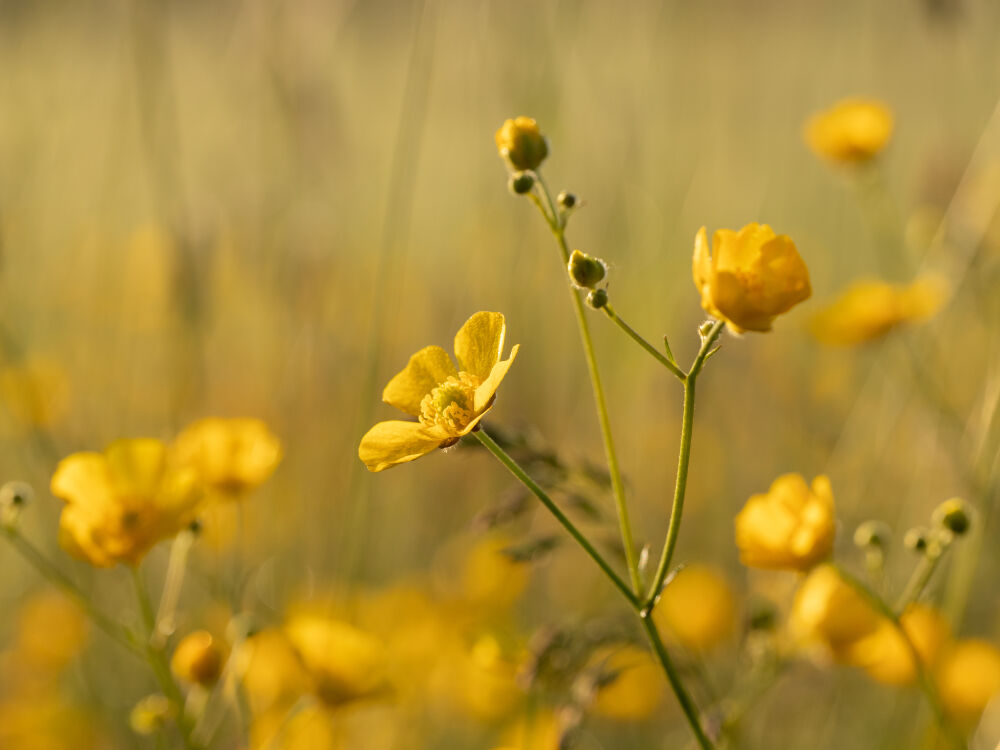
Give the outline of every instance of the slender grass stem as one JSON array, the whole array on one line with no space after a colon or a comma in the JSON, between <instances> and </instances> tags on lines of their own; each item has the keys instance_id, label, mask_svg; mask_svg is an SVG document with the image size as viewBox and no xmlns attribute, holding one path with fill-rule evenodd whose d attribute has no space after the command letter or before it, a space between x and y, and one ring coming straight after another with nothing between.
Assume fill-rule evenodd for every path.
<instances>
[{"instance_id":1,"label":"slender grass stem","mask_svg":"<svg viewBox=\"0 0 1000 750\"><path fill-rule=\"evenodd\" d=\"M644 610L651 610L654 606L665 581L678 539L682 517L690 458L697 378L724 326L723 321L716 321L703 338L701 347L684 381L684 400L681 433L675 488L668 529L661 557L651 586L644 602Z\"/></svg>"},{"instance_id":2,"label":"slender grass stem","mask_svg":"<svg viewBox=\"0 0 1000 750\"><path fill-rule=\"evenodd\" d=\"M615 587L624 595L633 607L637 607L639 603L638 597L615 571L604 557L579 530L547 494L523 469L519 464L496 443L484 430L480 429L472 433L520 482L540 500L556 519L602 570Z\"/></svg>"},{"instance_id":3,"label":"slender grass stem","mask_svg":"<svg viewBox=\"0 0 1000 750\"><path fill-rule=\"evenodd\" d=\"M605 315L611 320L646 351L683 383L686 381L686 374L669 358L660 352L621 318L610 304L606 304L602 309Z\"/></svg>"},{"instance_id":4,"label":"slender grass stem","mask_svg":"<svg viewBox=\"0 0 1000 750\"><path fill-rule=\"evenodd\" d=\"M139 656L145 656L145 652L131 632L95 606L86 593L15 528L3 527L4 534L14 549L47 580L74 599L93 623L110 637L121 645Z\"/></svg>"},{"instance_id":5,"label":"slender grass stem","mask_svg":"<svg viewBox=\"0 0 1000 750\"><path fill-rule=\"evenodd\" d=\"M952 747L958 750L965 750L966 742L961 732L949 719L933 681L921 657L912 640L902 624L899 616L896 611L862 581L838 565L835 566L840 576L870 603L876 611L893 625L901 636L908 650L916 672L918 684L934 714L937 725Z\"/></svg>"},{"instance_id":6,"label":"slender grass stem","mask_svg":"<svg viewBox=\"0 0 1000 750\"><path fill-rule=\"evenodd\" d=\"M578 291L571 287L570 292L594 394L595 403L610 476L627 566L634 593L641 596L642 586L638 564L638 557L633 537L625 495L625 489L614 443L608 410L583 301ZM536 172L538 186L550 212L542 212L557 242L564 267L569 261L569 250L565 235L565 228L541 174Z\"/></svg>"},{"instance_id":7,"label":"slender grass stem","mask_svg":"<svg viewBox=\"0 0 1000 750\"><path fill-rule=\"evenodd\" d=\"M642 626L664 671L699 746L703 750L712 750L713 745L701 725L698 710L687 691L651 618L647 616L640 616Z\"/></svg>"},{"instance_id":8,"label":"slender grass stem","mask_svg":"<svg viewBox=\"0 0 1000 750\"><path fill-rule=\"evenodd\" d=\"M161 648L175 629L175 618L185 575L187 558L195 537L193 532L189 530L184 530L176 536L171 546L164 586L155 619L155 626L153 634L153 644Z\"/></svg>"},{"instance_id":9,"label":"slender grass stem","mask_svg":"<svg viewBox=\"0 0 1000 750\"><path fill-rule=\"evenodd\" d=\"M156 645L154 639L156 630L155 613L140 570L138 566L130 566L132 582L147 638L144 650L144 654L164 695L172 706L175 714L175 721L185 748L189 750L203 750L193 737L193 728L185 707L185 699L170 670L164 651Z\"/></svg>"},{"instance_id":10,"label":"slender grass stem","mask_svg":"<svg viewBox=\"0 0 1000 750\"><path fill-rule=\"evenodd\" d=\"M943 554L943 550L930 554L926 553L922 556L895 605L894 610L897 614L901 615L908 605L919 599L934 573Z\"/></svg>"}]
</instances>

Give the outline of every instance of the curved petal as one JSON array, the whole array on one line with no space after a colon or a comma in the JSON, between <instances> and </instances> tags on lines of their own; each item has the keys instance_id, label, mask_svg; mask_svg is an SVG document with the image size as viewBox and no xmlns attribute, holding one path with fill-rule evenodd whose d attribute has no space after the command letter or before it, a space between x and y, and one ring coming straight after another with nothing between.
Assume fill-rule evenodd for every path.
<instances>
[{"instance_id":1,"label":"curved petal","mask_svg":"<svg viewBox=\"0 0 1000 750\"><path fill-rule=\"evenodd\" d=\"M454 349L461 370L474 374L480 381L486 380L499 360L503 350L505 335L505 320L503 314L492 312L478 312L469 318L455 336Z\"/></svg>"},{"instance_id":2,"label":"curved petal","mask_svg":"<svg viewBox=\"0 0 1000 750\"><path fill-rule=\"evenodd\" d=\"M424 348L413 355L404 369L390 380L383 392L383 401L413 416L420 416L420 404L424 396L449 377L457 375L455 367L446 351L442 347L432 345Z\"/></svg>"},{"instance_id":3,"label":"curved petal","mask_svg":"<svg viewBox=\"0 0 1000 750\"><path fill-rule=\"evenodd\" d=\"M476 389L474 396L474 412L478 413L486 408L506 374L518 353L519 345L515 345L512 349L509 357L505 360L497 362L492 368L486 378Z\"/></svg>"},{"instance_id":4,"label":"curved petal","mask_svg":"<svg viewBox=\"0 0 1000 750\"><path fill-rule=\"evenodd\" d=\"M121 494L133 497L151 498L156 495L166 467L167 448L162 441L150 438L118 439L106 447L105 454L110 472L116 491Z\"/></svg>"},{"instance_id":5,"label":"curved petal","mask_svg":"<svg viewBox=\"0 0 1000 750\"><path fill-rule=\"evenodd\" d=\"M358 455L370 472L378 472L398 464L414 460L434 450L446 439L428 430L416 422L393 420L376 423L365 435L359 446Z\"/></svg>"},{"instance_id":6,"label":"curved petal","mask_svg":"<svg viewBox=\"0 0 1000 750\"><path fill-rule=\"evenodd\" d=\"M111 479L107 460L103 454L92 452L80 452L71 455L61 460L51 478L50 489L53 495L67 502L84 506L105 507L114 504L115 493Z\"/></svg>"}]
</instances>

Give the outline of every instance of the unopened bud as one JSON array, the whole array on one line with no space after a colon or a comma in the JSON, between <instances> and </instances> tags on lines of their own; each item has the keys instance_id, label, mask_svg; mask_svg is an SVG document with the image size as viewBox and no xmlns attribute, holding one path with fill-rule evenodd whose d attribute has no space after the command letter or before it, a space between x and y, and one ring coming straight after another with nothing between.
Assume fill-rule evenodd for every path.
<instances>
[{"instance_id":1,"label":"unopened bud","mask_svg":"<svg viewBox=\"0 0 1000 750\"><path fill-rule=\"evenodd\" d=\"M972 517L972 511L967 502L959 498L952 498L941 503L935 510L932 516L932 521L937 525L959 536L965 534L971 525Z\"/></svg>"},{"instance_id":2,"label":"unopened bud","mask_svg":"<svg viewBox=\"0 0 1000 750\"><path fill-rule=\"evenodd\" d=\"M511 192L516 195L524 195L531 191L534 185L535 180L532 174L525 172L515 172L510 177L508 183L508 187Z\"/></svg>"},{"instance_id":3,"label":"unopened bud","mask_svg":"<svg viewBox=\"0 0 1000 750\"><path fill-rule=\"evenodd\" d=\"M171 662L171 668L174 674L184 682L208 687L214 684L220 677L225 659L225 649L206 631L194 631L182 639L174 652Z\"/></svg>"},{"instance_id":4,"label":"unopened bud","mask_svg":"<svg viewBox=\"0 0 1000 750\"><path fill-rule=\"evenodd\" d=\"M16 524L23 509L33 498L33 490L29 484L21 481L9 481L0 488L0 525L12 529Z\"/></svg>"},{"instance_id":5,"label":"unopened bud","mask_svg":"<svg viewBox=\"0 0 1000 750\"><path fill-rule=\"evenodd\" d=\"M608 295L606 289L595 289L588 293L586 300L587 304L593 309L598 310L604 308L608 302Z\"/></svg>"},{"instance_id":6,"label":"unopened bud","mask_svg":"<svg viewBox=\"0 0 1000 750\"><path fill-rule=\"evenodd\" d=\"M914 552L923 553L927 548L929 544L929 533L927 529L920 527L915 527L908 530L904 536L903 543L905 548Z\"/></svg>"},{"instance_id":7,"label":"unopened bud","mask_svg":"<svg viewBox=\"0 0 1000 750\"><path fill-rule=\"evenodd\" d=\"M603 260L586 254L579 250L573 250L568 263L568 272L571 279L576 286L580 288L591 289L606 276L606 265Z\"/></svg>"},{"instance_id":8,"label":"unopened bud","mask_svg":"<svg viewBox=\"0 0 1000 750\"><path fill-rule=\"evenodd\" d=\"M536 169L548 155L548 144L534 119L522 116L506 120L494 136L499 153L514 169L521 170Z\"/></svg>"},{"instance_id":9,"label":"unopened bud","mask_svg":"<svg viewBox=\"0 0 1000 750\"><path fill-rule=\"evenodd\" d=\"M874 548L885 549L891 537L891 529L886 523L876 520L870 520L864 522L857 527L854 536L854 544L860 548Z\"/></svg>"},{"instance_id":10,"label":"unopened bud","mask_svg":"<svg viewBox=\"0 0 1000 750\"><path fill-rule=\"evenodd\" d=\"M577 204L577 197L572 193L565 191L561 191L557 197L557 202L560 208L564 210L572 210Z\"/></svg>"},{"instance_id":11,"label":"unopened bud","mask_svg":"<svg viewBox=\"0 0 1000 750\"><path fill-rule=\"evenodd\" d=\"M134 707L130 714L130 725L134 732L140 735L147 736L154 734L164 729L172 712L169 701L162 695L154 694L141 699Z\"/></svg>"},{"instance_id":12,"label":"unopened bud","mask_svg":"<svg viewBox=\"0 0 1000 750\"><path fill-rule=\"evenodd\" d=\"M709 335L714 324L712 320L706 320L699 326L698 333L700 338L704 339Z\"/></svg>"}]
</instances>

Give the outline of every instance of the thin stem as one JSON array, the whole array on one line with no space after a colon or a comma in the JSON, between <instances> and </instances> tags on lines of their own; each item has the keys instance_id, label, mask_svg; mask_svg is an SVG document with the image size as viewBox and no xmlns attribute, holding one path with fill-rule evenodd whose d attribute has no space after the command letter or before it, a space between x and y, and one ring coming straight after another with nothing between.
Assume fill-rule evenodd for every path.
<instances>
[{"instance_id":1,"label":"thin stem","mask_svg":"<svg viewBox=\"0 0 1000 750\"><path fill-rule=\"evenodd\" d=\"M163 650L155 645L153 640L156 626L154 610L141 573L138 566L130 566L131 577L147 638L144 654L164 695L173 707L176 718L176 724L181 736L184 746L188 750L201 750L201 746L196 743L192 736L193 728L186 712L184 696L173 677Z\"/></svg>"},{"instance_id":2,"label":"thin stem","mask_svg":"<svg viewBox=\"0 0 1000 750\"><path fill-rule=\"evenodd\" d=\"M484 430L480 429L472 433L521 483L539 499L565 529L597 564L613 584L626 598L633 607L637 607L639 603L638 597L615 571L601 554L563 512L540 486L523 470L521 466L494 441Z\"/></svg>"},{"instance_id":3,"label":"thin stem","mask_svg":"<svg viewBox=\"0 0 1000 750\"><path fill-rule=\"evenodd\" d=\"M706 359L710 353L723 328L723 321L716 321L704 337L699 351L684 381L684 400L681 433L675 489L668 529L659 565L644 603L644 610L651 610L654 606L665 581L678 539L682 517L690 458L697 378Z\"/></svg>"},{"instance_id":4,"label":"thin stem","mask_svg":"<svg viewBox=\"0 0 1000 750\"><path fill-rule=\"evenodd\" d=\"M595 402L608 465L627 565L634 593L640 596L642 587L638 564L638 557L633 537L625 495L624 484L614 444L609 415L583 301L577 291L570 286L571 296L584 350L585 357L593 389ZM568 263L569 253L563 224L555 208L549 191L540 173L537 173L537 183L549 209L546 219L559 247L564 266Z\"/></svg>"},{"instance_id":5,"label":"thin stem","mask_svg":"<svg viewBox=\"0 0 1000 750\"><path fill-rule=\"evenodd\" d=\"M96 607L78 586L15 528L4 527L4 532L8 540L17 552L45 578L51 583L61 589L76 601L90 620L115 641L134 653L144 657L144 651L138 643L132 633Z\"/></svg>"},{"instance_id":6,"label":"thin stem","mask_svg":"<svg viewBox=\"0 0 1000 750\"><path fill-rule=\"evenodd\" d=\"M931 677L928 672L920 654L901 622L899 615L879 596L869 588L859 579L838 565L834 566L844 581L850 585L874 607L876 611L893 625L902 638L910 654L921 690L934 713L939 727L951 745L957 749L965 750L966 744L960 732L949 719Z\"/></svg>"},{"instance_id":7,"label":"thin stem","mask_svg":"<svg viewBox=\"0 0 1000 750\"><path fill-rule=\"evenodd\" d=\"M651 618L647 616L640 617L644 630L675 694L699 746L704 750L712 750L713 746L701 725L698 710L687 691Z\"/></svg>"},{"instance_id":8,"label":"thin stem","mask_svg":"<svg viewBox=\"0 0 1000 750\"><path fill-rule=\"evenodd\" d=\"M152 638L153 644L157 647L162 647L175 628L175 617L185 574L187 557L194 540L194 533L188 529L177 535L171 546L165 581L155 620L155 626Z\"/></svg>"},{"instance_id":9,"label":"thin stem","mask_svg":"<svg viewBox=\"0 0 1000 750\"><path fill-rule=\"evenodd\" d=\"M686 381L686 375L671 359L661 353L622 319L618 315L610 304L606 304L602 309L606 316L610 319L630 337L681 381L682 383Z\"/></svg>"},{"instance_id":10,"label":"thin stem","mask_svg":"<svg viewBox=\"0 0 1000 750\"><path fill-rule=\"evenodd\" d=\"M939 561L943 554L943 550L932 554L925 553L921 558L894 607L894 611L901 615L908 605L918 599L933 575Z\"/></svg>"}]
</instances>

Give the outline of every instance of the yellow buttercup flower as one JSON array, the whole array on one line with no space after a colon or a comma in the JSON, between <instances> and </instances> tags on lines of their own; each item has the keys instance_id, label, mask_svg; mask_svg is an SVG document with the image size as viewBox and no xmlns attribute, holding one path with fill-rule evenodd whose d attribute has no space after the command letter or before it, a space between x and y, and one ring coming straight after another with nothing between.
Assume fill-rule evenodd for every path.
<instances>
[{"instance_id":1,"label":"yellow buttercup flower","mask_svg":"<svg viewBox=\"0 0 1000 750\"><path fill-rule=\"evenodd\" d=\"M249 418L205 418L192 423L179 434L172 447L178 462L194 467L205 485L228 496L239 496L263 483L271 476L283 456L281 443L262 420Z\"/></svg>"},{"instance_id":2,"label":"yellow buttercup flower","mask_svg":"<svg viewBox=\"0 0 1000 750\"><path fill-rule=\"evenodd\" d=\"M436 678L438 683L436 687L449 698L456 708L473 719L484 722L493 722L510 715L524 696L516 681L517 665L504 652L496 638L486 633L478 637L471 646L454 655L448 662L440 665Z\"/></svg>"},{"instance_id":3,"label":"yellow buttercup flower","mask_svg":"<svg viewBox=\"0 0 1000 750\"><path fill-rule=\"evenodd\" d=\"M392 378L382 394L384 401L417 418L416 422L392 420L378 423L365 434L359 447L359 456L370 471L377 472L418 458L438 448L452 445L475 428L492 405L496 391L520 348L515 344L506 360L501 360L505 336L505 319L501 313L479 312L468 319L455 336L454 347L458 369L442 347L428 346L413 355L405 369Z\"/></svg>"},{"instance_id":4,"label":"yellow buttercup flower","mask_svg":"<svg viewBox=\"0 0 1000 750\"><path fill-rule=\"evenodd\" d=\"M499 154L516 170L532 170L537 168L548 155L548 144L534 119L522 115L513 119L507 119L494 135Z\"/></svg>"},{"instance_id":5,"label":"yellow buttercup flower","mask_svg":"<svg viewBox=\"0 0 1000 750\"><path fill-rule=\"evenodd\" d=\"M879 626L881 619L868 600L843 578L833 565L824 564L815 568L801 585L796 594L792 608L791 623L793 631L808 641L818 642L828 647L836 658L845 660L849 648L861 638L873 633Z\"/></svg>"},{"instance_id":6,"label":"yellow buttercup flower","mask_svg":"<svg viewBox=\"0 0 1000 750\"><path fill-rule=\"evenodd\" d=\"M893 131L893 115L886 105L878 101L852 98L839 101L831 109L815 114L807 121L804 131L805 140L812 150L820 156L839 163L862 163L870 160L884 148Z\"/></svg>"},{"instance_id":7,"label":"yellow buttercup flower","mask_svg":"<svg viewBox=\"0 0 1000 750\"><path fill-rule=\"evenodd\" d=\"M666 635L671 636L687 648L698 650L709 649L724 640L732 633L735 623L735 599L730 585L717 570L708 566L695 564L682 568L664 590L653 610L652 617L658 628Z\"/></svg>"},{"instance_id":8,"label":"yellow buttercup flower","mask_svg":"<svg viewBox=\"0 0 1000 750\"><path fill-rule=\"evenodd\" d=\"M386 688L387 656L385 645L373 635L339 620L310 614L301 614L292 618L284 629L312 681L315 693L327 705L335 706L352 701L374 696Z\"/></svg>"},{"instance_id":9,"label":"yellow buttercup flower","mask_svg":"<svg viewBox=\"0 0 1000 750\"><path fill-rule=\"evenodd\" d=\"M241 646L235 660L235 665L243 688L246 692L252 710L255 715L288 708L308 687L308 677L303 662L285 631L278 628L267 628L249 637Z\"/></svg>"},{"instance_id":10,"label":"yellow buttercup flower","mask_svg":"<svg viewBox=\"0 0 1000 750\"><path fill-rule=\"evenodd\" d=\"M58 362L47 357L33 356L26 360L0 369L0 396L11 415L23 426L48 428L59 422L67 413L70 401L71 387L68 375Z\"/></svg>"},{"instance_id":11,"label":"yellow buttercup flower","mask_svg":"<svg viewBox=\"0 0 1000 750\"><path fill-rule=\"evenodd\" d=\"M113 442L103 453L87 452L73 454L59 462L51 481L51 493L67 502L60 519L60 542L73 554L96 566L111 567L118 563L137 565L149 549L163 539L173 536L192 521L202 494L195 472L172 464L165 444L156 439L126 439Z\"/></svg>"},{"instance_id":12,"label":"yellow buttercup flower","mask_svg":"<svg viewBox=\"0 0 1000 750\"><path fill-rule=\"evenodd\" d=\"M752 495L735 519L735 537L741 560L747 566L760 568L806 570L829 555L832 549L835 533L834 500L829 478L822 475L815 478L810 486L800 474L787 474L776 478L767 493Z\"/></svg>"},{"instance_id":13,"label":"yellow buttercup flower","mask_svg":"<svg viewBox=\"0 0 1000 750\"><path fill-rule=\"evenodd\" d=\"M531 565L511 559L504 551L514 543L514 539L498 534L479 539L465 556L460 587L463 600L477 611L494 613L506 610L521 596L530 581Z\"/></svg>"},{"instance_id":14,"label":"yellow buttercup flower","mask_svg":"<svg viewBox=\"0 0 1000 750\"><path fill-rule=\"evenodd\" d=\"M949 712L961 721L974 722L992 699L1000 694L1000 650L987 640L969 639L958 642L943 658L937 674L937 685L942 701Z\"/></svg>"},{"instance_id":15,"label":"yellow buttercup flower","mask_svg":"<svg viewBox=\"0 0 1000 750\"><path fill-rule=\"evenodd\" d=\"M226 656L224 648L209 632L202 630L191 633L183 638L178 644L171 659L171 668L175 675L185 682L207 687L213 685L220 677Z\"/></svg>"},{"instance_id":16,"label":"yellow buttercup flower","mask_svg":"<svg viewBox=\"0 0 1000 750\"><path fill-rule=\"evenodd\" d=\"M591 665L608 677L609 681L597 688L592 707L594 713L614 720L631 721L649 718L657 711L665 694L665 685L661 669L648 651L629 644L621 644L602 648L596 651L591 658Z\"/></svg>"},{"instance_id":17,"label":"yellow buttercup flower","mask_svg":"<svg viewBox=\"0 0 1000 750\"><path fill-rule=\"evenodd\" d=\"M714 233L710 251L706 228L702 227L696 235L693 259L693 278L701 297L702 307L711 315L726 322L729 328L736 333L747 331L765 332L771 330L773 320L810 296L811 290L808 270L791 239L785 235L776 235L769 225L752 223L737 231L722 229Z\"/></svg>"},{"instance_id":18,"label":"yellow buttercup flower","mask_svg":"<svg viewBox=\"0 0 1000 750\"><path fill-rule=\"evenodd\" d=\"M18 612L16 649L34 671L59 671L82 651L87 642L89 633L89 622L78 603L57 590L47 589L32 596L22 604Z\"/></svg>"},{"instance_id":19,"label":"yellow buttercup flower","mask_svg":"<svg viewBox=\"0 0 1000 750\"><path fill-rule=\"evenodd\" d=\"M916 671L911 651L902 634L894 624L883 618L875 630L847 646L844 656L845 661L866 671L875 680L886 685L902 685L914 682ZM909 606L900 619L901 625L924 665L933 665L949 638L951 629L941 613L931 607L919 603Z\"/></svg>"},{"instance_id":20,"label":"yellow buttercup flower","mask_svg":"<svg viewBox=\"0 0 1000 750\"><path fill-rule=\"evenodd\" d=\"M833 303L812 317L810 329L814 337L822 343L835 346L852 346L877 339L902 324L925 320L933 316L944 304L947 294L946 283L938 277L927 276L906 285L899 285L877 280L859 280L847 287Z\"/></svg>"}]
</instances>

